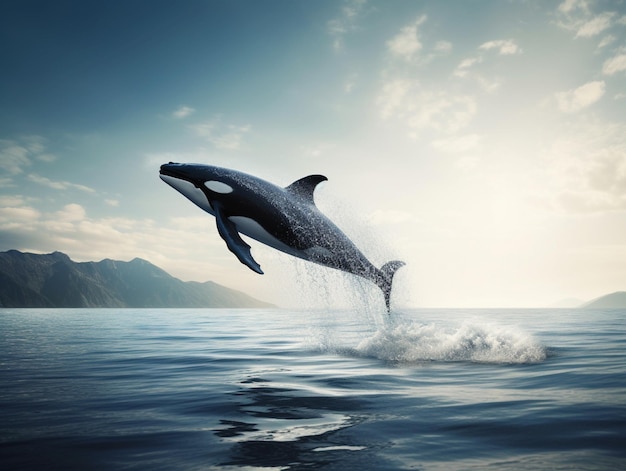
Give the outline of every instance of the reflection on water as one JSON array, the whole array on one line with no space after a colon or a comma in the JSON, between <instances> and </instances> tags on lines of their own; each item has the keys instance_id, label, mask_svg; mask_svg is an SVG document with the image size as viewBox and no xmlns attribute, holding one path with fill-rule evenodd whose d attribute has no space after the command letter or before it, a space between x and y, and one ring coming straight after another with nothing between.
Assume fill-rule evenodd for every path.
<instances>
[{"instance_id":1,"label":"reflection on water","mask_svg":"<svg viewBox=\"0 0 626 471\"><path fill-rule=\"evenodd\" d=\"M237 410L246 420L221 419L219 428L214 430L215 435L227 442L233 442L230 459L220 465L227 466L248 466L281 469L297 469L301 466L307 469L318 469L329 464L327 457L330 452L343 451L360 452L366 450L367 446L344 443L338 432L347 429L360 422L359 414L347 415L345 411L356 411L360 409L359 401L345 397L312 395L307 391L290 388L274 386L271 380L253 376L240 382L240 388L232 394L236 397L239 404Z\"/></svg>"}]
</instances>

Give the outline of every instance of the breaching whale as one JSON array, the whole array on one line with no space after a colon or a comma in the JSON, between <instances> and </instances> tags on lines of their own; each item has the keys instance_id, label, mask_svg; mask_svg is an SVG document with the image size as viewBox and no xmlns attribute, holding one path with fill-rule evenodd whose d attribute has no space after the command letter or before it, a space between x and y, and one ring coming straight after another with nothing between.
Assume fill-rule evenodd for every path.
<instances>
[{"instance_id":1,"label":"breaching whale","mask_svg":"<svg viewBox=\"0 0 626 471\"><path fill-rule=\"evenodd\" d=\"M160 178L205 211L215 216L219 233L226 243L229 250L235 254L240 262L259 274L264 274L260 266L251 255L250 246L241 238L240 233L276 249L299 258L356 275L372 281L383 291L386 307L389 312L392 282L396 270L405 264L400 261L390 261L378 269L370 262L338 227L319 211L314 202L313 195L316 185L328 179L322 175L309 175L283 188L261 179L238 171L209 165L175 163L171 162L160 167Z\"/></svg>"}]
</instances>

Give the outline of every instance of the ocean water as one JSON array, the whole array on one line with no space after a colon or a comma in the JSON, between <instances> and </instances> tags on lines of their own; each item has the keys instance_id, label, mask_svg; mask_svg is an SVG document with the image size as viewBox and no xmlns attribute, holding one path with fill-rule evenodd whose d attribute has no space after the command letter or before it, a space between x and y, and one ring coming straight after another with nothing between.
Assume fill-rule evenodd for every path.
<instances>
[{"instance_id":1,"label":"ocean water","mask_svg":"<svg viewBox=\"0 0 626 471\"><path fill-rule=\"evenodd\" d=\"M4 470L312 470L401 470L573 470L626 469L626 310L409 310L377 315L350 310L4 310L0 310L0 468Z\"/></svg>"}]
</instances>

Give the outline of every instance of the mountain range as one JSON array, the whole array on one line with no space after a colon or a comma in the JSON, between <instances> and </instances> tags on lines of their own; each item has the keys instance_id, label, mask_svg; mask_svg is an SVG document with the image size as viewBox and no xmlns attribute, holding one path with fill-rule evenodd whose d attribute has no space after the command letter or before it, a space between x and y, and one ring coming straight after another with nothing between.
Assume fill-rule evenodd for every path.
<instances>
[{"instance_id":1,"label":"mountain range","mask_svg":"<svg viewBox=\"0 0 626 471\"><path fill-rule=\"evenodd\" d=\"M230 289L213 282L183 282L145 260L136 258L128 262L106 259L99 262L74 262L65 253L35 254L12 250L0 253L0 307L83 308L244 308L273 307L242 292Z\"/></svg>"},{"instance_id":2,"label":"mountain range","mask_svg":"<svg viewBox=\"0 0 626 471\"><path fill-rule=\"evenodd\" d=\"M580 307L586 309L610 309L619 308L621 309L626 308L626 292L622 291L611 293L592 300L588 302L581 305Z\"/></svg>"},{"instance_id":3,"label":"mountain range","mask_svg":"<svg viewBox=\"0 0 626 471\"><path fill-rule=\"evenodd\" d=\"M99 262L74 262L66 254L59 252L44 254L25 253L15 250L0 253L0 307L25 308L247 308L276 307L241 292L225 287L213 282L184 282L145 260L136 258L128 262L106 259ZM622 291L602 296L585 303L576 300L567 300L567 305L551 307L577 307L587 309L626 308L626 292Z\"/></svg>"}]
</instances>

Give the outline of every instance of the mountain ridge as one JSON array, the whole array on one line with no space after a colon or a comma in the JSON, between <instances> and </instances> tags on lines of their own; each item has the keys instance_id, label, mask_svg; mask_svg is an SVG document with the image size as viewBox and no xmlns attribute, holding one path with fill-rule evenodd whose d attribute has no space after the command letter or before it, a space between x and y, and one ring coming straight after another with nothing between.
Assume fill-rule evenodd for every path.
<instances>
[{"instance_id":1,"label":"mountain ridge","mask_svg":"<svg viewBox=\"0 0 626 471\"><path fill-rule=\"evenodd\" d=\"M619 291L611 293L599 297L585 303L580 306L580 308L587 309L605 309L626 308L626 291Z\"/></svg>"},{"instance_id":2,"label":"mountain ridge","mask_svg":"<svg viewBox=\"0 0 626 471\"><path fill-rule=\"evenodd\" d=\"M10 250L0 253L0 307L74 308L78 307L141 308L237 308L276 307L239 291L222 286L214 282L184 282L142 258L135 258L128 262L106 259L96 262L73 262L68 255L58 251L47 254L36 254Z\"/></svg>"}]
</instances>

